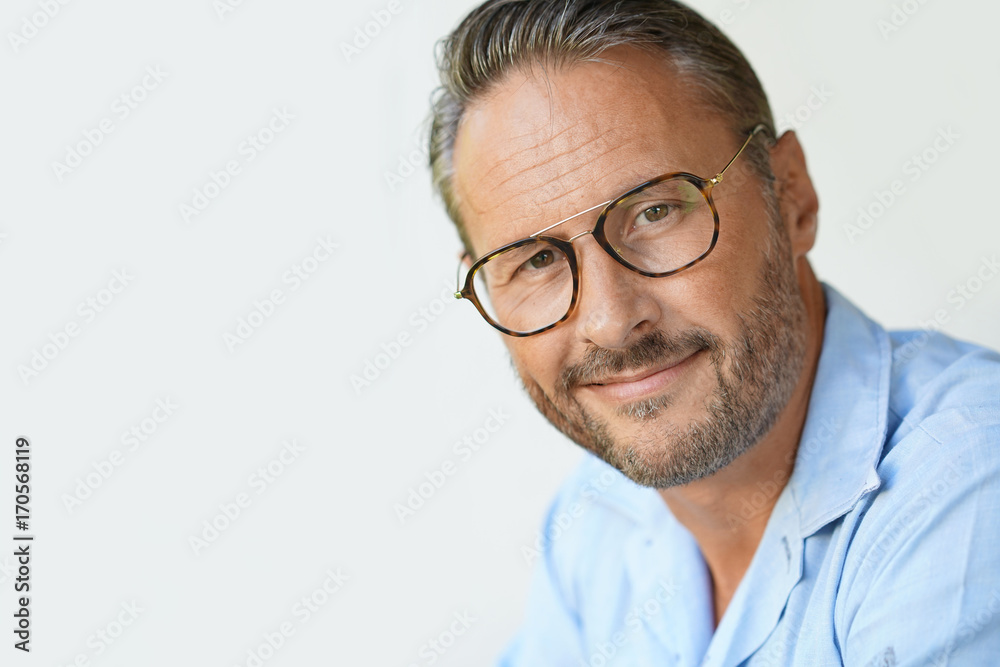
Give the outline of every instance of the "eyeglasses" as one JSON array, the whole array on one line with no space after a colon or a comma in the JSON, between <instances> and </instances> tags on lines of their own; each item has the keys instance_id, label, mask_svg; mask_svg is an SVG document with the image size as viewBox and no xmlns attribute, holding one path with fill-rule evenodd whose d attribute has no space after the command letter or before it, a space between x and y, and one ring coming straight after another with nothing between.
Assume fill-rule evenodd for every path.
<instances>
[{"instance_id":1,"label":"eyeglasses","mask_svg":"<svg viewBox=\"0 0 1000 667\"><path fill-rule=\"evenodd\" d=\"M455 299L469 299L490 325L507 335L521 337L542 333L568 319L577 305L579 290L579 269L572 242L590 233L601 247L621 265L644 276L658 278L674 275L703 261L716 245L719 232L719 216L712 198L713 189L755 136L766 129L765 124L755 126L735 156L713 178L705 179L686 172L672 172L652 179L615 198L573 215L532 234L491 251L473 263L466 274L464 287L454 293ZM561 224L603 207L593 229L562 239L544 234ZM463 265L470 256L466 252L459 267L459 285Z\"/></svg>"}]
</instances>

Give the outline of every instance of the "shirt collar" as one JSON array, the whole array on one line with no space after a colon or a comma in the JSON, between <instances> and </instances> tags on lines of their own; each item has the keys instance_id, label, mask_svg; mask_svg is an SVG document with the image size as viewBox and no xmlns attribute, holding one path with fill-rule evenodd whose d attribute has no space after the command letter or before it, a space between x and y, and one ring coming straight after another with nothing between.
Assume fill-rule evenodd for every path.
<instances>
[{"instance_id":1,"label":"shirt collar","mask_svg":"<svg viewBox=\"0 0 1000 667\"><path fill-rule=\"evenodd\" d=\"M881 482L876 470L885 442L888 422L889 381L891 369L891 349L888 333L832 287L822 282L827 308L822 348L794 468L785 491L791 495L798 510L800 537L807 537L850 510L862 496L878 488ZM641 487L622 477L623 484L617 484L602 496L602 502L639 523L649 524L656 521L665 509L662 499L654 490ZM611 468L591 454L590 474Z\"/></svg>"},{"instance_id":2,"label":"shirt collar","mask_svg":"<svg viewBox=\"0 0 1000 667\"><path fill-rule=\"evenodd\" d=\"M712 632L710 580L693 537L677 522L655 490L638 487L633 482L612 485L600 500L645 526L625 546L628 573L639 600L651 597L666 584L679 581L690 604L669 605L662 616L648 622L650 632L685 665L699 662L707 667L741 663L763 643L782 613L791 592L803 573L804 539L851 510L864 495L880 487L876 469L886 440L891 356L888 333L832 288L823 284L827 308L822 347L793 473L774 507L759 548L719 627ZM608 466L594 457L593 466Z\"/></svg>"},{"instance_id":3,"label":"shirt collar","mask_svg":"<svg viewBox=\"0 0 1000 667\"><path fill-rule=\"evenodd\" d=\"M888 334L832 287L823 283L827 306L823 343L793 473L788 483L788 490L798 507L800 534L803 539L846 513L866 494L878 488L881 482L876 470L887 434L891 349Z\"/></svg>"},{"instance_id":4,"label":"shirt collar","mask_svg":"<svg viewBox=\"0 0 1000 667\"><path fill-rule=\"evenodd\" d=\"M876 470L887 432L888 393L891 358L888 334L830 286L823 285L827 306L824 337L792 476L774 507L758 549L718 628L713 636L702 664L706 667L741 664L760 647L777 624L790 594L803 574L806 538L852 509L864 495L878 488L880 480Z\"/></svg>"}]
</instances>

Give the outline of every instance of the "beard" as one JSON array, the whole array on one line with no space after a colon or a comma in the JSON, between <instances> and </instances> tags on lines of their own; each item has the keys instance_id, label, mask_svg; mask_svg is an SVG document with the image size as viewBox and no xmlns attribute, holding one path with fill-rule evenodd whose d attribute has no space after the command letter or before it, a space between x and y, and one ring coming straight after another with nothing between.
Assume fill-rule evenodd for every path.
<instances>
[{"instance_id":1,"label":"beard","mask_svg":"<svg viewBox=\"0 0 1000 667\"><path fill-rule=\"evenodd\" d=\"M769 187L764 197L770 221L762 268L756 279L757 286L750 309L738 314L739 330L733 342L725 342L704 328L695 328L674 336L655 329L625 349L590 348L581 363L565 368L551 398L516 367L527 392L543 415L566 436L610 464L639 485L661 489L686 484L713 474L747 451L769 432L790 399L803 369L805 354L805 309L796 277L788 235L782 224L774 191ZM614 374L644 370L659 364L675 362L704 350L715 375L713 389L705 404L705 416L680 426L664 420L674 400L670 393L621 405L614 411L617 417L641 426L638 436L615 438L609 423L585 408L572 394L572 389Z\"/></svg>"}]
</instances>

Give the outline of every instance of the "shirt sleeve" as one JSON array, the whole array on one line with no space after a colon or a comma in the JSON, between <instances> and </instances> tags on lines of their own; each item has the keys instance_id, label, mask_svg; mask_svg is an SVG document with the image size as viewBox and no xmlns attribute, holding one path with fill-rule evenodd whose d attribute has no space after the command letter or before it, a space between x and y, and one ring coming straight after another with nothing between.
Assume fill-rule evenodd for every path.
<instances>
[{"instance_id":1,"label":"shirt sleeve","mask_svg":"<svg viewBox=\"0 0 1000 667\"><path fill-rule=\"evenodd\" d=\"M850 667L924 665L947 667L1000 664L1000 448L1000 428L977 429L974 418L948 419L942 417L915 430L911 438L922 440L921 449L935 453L914 470L893 469L897 462L890 453L882 467L891 475L886 493L878 495L866 515L879 520L862 521L844 567L854 571L853 581L843 581L839 636L844 664Z\"/></svg>"},{"instance_id":2,"label":"shirt sleeve","mask_svg":"<svg viewBox=\"0 0 1000 667\"><path fill-rule=\"evenodd\" d=\"M581 664L587 664L583 657L580 619L571 598L563 588L567 573L559 569L553 543L547 536L555 534L554 518L561 503L558 496L550 507L541 529L540 544L531 545L525 549L526 558L533 558L533 569L524 619L520 628L498 659L497 667L577 667Z\"/></svg>"}]
</instances>

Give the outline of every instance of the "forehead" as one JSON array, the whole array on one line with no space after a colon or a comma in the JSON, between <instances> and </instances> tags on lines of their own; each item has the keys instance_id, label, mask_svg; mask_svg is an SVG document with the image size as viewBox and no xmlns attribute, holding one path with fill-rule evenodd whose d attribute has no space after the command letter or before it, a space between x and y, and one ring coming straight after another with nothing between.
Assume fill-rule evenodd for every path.
<instances>
[{"instance_id":1,"label":"forehead","mask_svg":"<svg viewBox=\"0 0 1000 667\"><path fill-rule=\"evenodd\" d=\"M725 127L705 107L688 77L680 76L663 58L630 49L606 51L602 62L588 62L562 68L513 73L467 110L456 138L454 157L454 189L460 214L478 255L616 196L643 181L668 171L687 171L710 177L721 167L712 146L728 145ZM594 217L584 216L581 225L593 224Z\"/></svg>"}]
</instances>

